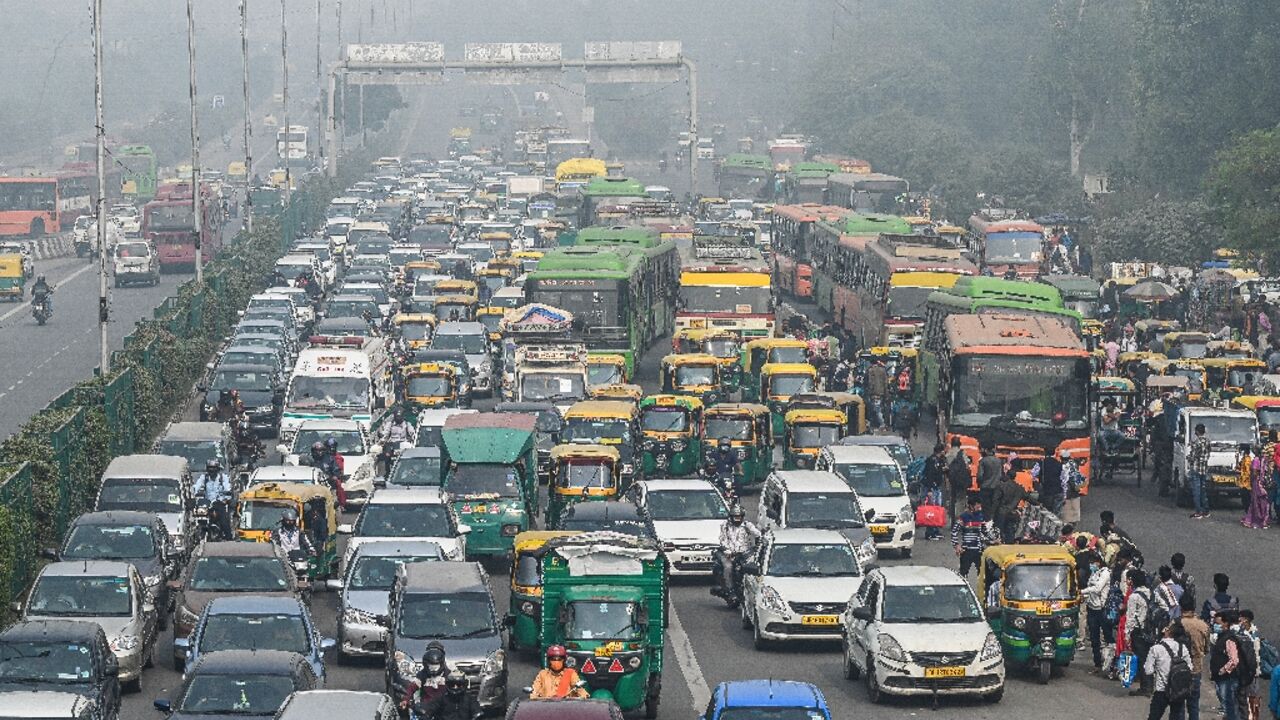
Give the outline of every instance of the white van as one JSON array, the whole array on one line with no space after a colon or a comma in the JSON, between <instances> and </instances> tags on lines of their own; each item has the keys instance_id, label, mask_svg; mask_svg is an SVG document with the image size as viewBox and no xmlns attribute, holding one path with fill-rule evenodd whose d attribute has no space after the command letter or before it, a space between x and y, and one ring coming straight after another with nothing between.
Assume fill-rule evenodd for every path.
<instances>
[{"instance_id":1,"label":"white van","mask_svg":"<svg viewBox=\"0 0 1280 720\"><path fill-rule=\"evenodd\" d=\"M1250 490L1238 484L1239 449L1241 445L1255 445L1259 437L1257 419L1252 411L1241 409L1226 409L1188 405L1179 410L1174 441L1173 486L1178 505L1191 504L1193 499L1189 482L1190 449L1195 427L1202 423L1206 428L1205 436L1210 441L1206 506L1211 506L1215 498L1227 497L1247 502Z\"/></svg>"},{"instance_id":2,"label":"white van","mask_svg":"<svg viewBox=\"0 0 1280 720\"><path fill-rule=\"evenodd\" d=\"M893 457L881 446L851 446L833 445L823 449L817 458L816 470L835 472L857 493L861 508L875 512L868 527L879 551L896 550L904 557L910 557L913 549L915 533L914 512L907 491L905 474Z\"/></svg>"},{"instance_id":3,"label":"white van","mask_svg":"<svg viewBox=\"0 0 1280 720\"><path fill-rule=\"evenodd\" d=\"M877 558L877 549L868 529L865 514L857 495L840 476L828 471L805 470L773 471L765 481L760 495L757 524L760 530L766 533L776 529L800 528L837 530L852 542L856 550L859 562L864 568Z\"/></svg>"},{"instance_id":4,"label":"white van","mask_svg":"<svg viewBox=\"0 0 1280 720\"><path fill-rule=\"evenodd\" d=\"M283 410L280 433L283 442L290 442L303 421L318 419L350 419L358 422L366 433L379 422L393 400L392 369L383 339L379 337L339 336L313 336L309 347L300 353L290 380Z\"/></svg>"}]
</instances>

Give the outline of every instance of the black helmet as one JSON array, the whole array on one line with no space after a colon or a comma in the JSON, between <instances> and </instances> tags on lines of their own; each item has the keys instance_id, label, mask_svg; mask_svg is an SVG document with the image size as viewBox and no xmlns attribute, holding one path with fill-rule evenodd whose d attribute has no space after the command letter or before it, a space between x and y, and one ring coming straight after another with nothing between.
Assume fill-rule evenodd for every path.
<instances>
[{"instance_id":1,"label":"black helmet","mask_svg":"<svg viewBox=\"0 0 1280 720\"><path fill-rule=\"evenodd\" d=\"M325 453L325 445L319 441L315 441L311 447L311 451L313 455Z\"/></svg>"},{"instance_id":2,"label":"black helmet","mask_svg":"<svg viewBox=\"0 0 1280 720\"><path fill-rule=\"evenodd\" d=\"M327 449L331 451L336 451L337 445L338 444L336 438L331 435L326 438L324 445Z\"/></svg>"},{"instance_id":3,"label":"black helmet","mask_svg":"<svg viewBox=\"0 0 1280 720\"><path fill-rule=\"evenodd\" d=\"M422 671L424 675L431 676L441 674L445 668L445 652L442 646L438 643L433 643L425 649L422 659Z\"/></svg>"},{"instance_id":4,"label":"black helmet","mask_svg":"<svg viewBox=\"0 0 1280 720\"><path fill-rule=\"evenodd\" d=\"M739 505L734 505L729 509L729 519L735 523L742 523L745 519L745 510Z\"/></svg>"},{"instance_id":5,"label":"black helmet","mask_svg":"<svg viewBox=\"0 0 1280 720\"><path fill-rule=\"evenodd\" d=\"M206 472L218 472L221 468L220 462L215 458L210 458L206 463Z\"/></svg>"},{"instance_id":6,"label":"black helmet","mask_svg":"<svg viewBox=\"0 0 1280 720\"><path fill-rule=\"evenodd\" d=\"M456 695L464 693L467 689L468 684L466 676L460 671L454 670L449 673L445 680L446 690L449 694Z\"/></svg>"}]
</instances>

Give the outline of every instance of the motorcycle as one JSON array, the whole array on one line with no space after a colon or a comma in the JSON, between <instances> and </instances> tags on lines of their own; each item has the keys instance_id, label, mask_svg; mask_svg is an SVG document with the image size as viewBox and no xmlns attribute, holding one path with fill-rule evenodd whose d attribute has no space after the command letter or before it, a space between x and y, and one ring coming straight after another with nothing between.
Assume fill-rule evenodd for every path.
<instances>
[{"instance_id":1,"label":"motorcycle","mask_svg":"<svg viewBox=\"0 0 1280 720\"><path fill-rule=\"evenodd\" d=\"M32 313L39 326L45 325L52 315L51 306L46 298L42 298L32 301Z\"/></svg>"},{"instance_id":2,"label":"motorcycle","mask_svg":"<svg viewBox=\"0 0 1280 720\"><path fill-rule=\"evenodd\" d=\"M734 558L732 563L734 580L733 585L727 593L724 588L722 559L724 554L723 548L716 548L712 554L713 561L712 582L710 590L711 595L722 599L730 609L738 608L742 600L742 581L744 574L743 569L745 564L753 553L740 553Z\"/></svg>"},{"instance_id":3,"label":"motorcycle","mask_svg":"<svg viewBox=\"0 0 1280 720\"><path fill-rule=\"evenodd\" d=\"M736 492L735 472L720 472L712 462L704 466L702 472L703 478L711 482L728 506L732 506L738 503L739 499Z\"/></svg>"},{"instance_id":4,"label":"motorcycle","mask_svg":"<svg viewBox=\"0 0 1280 720\"><path fill-rule=\"evenodd\" d=\"M193 511L197 532L197 536L213 542L233 539L223 536L223 530L218 521L222 514L229 511L229 504L227 500L220 500L211 504L207 498L199 497L196 501L196 505Z\"/></svg>"}]
</instances>

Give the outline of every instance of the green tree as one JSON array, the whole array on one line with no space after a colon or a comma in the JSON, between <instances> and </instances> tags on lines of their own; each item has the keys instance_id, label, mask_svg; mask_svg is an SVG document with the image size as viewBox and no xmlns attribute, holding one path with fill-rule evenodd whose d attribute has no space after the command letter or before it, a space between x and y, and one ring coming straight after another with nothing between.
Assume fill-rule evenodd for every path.
<instances>
[{"instance_id":1,"label":"green tree","mask_svg":"<svg viewBox=\"0 0 1280 720\"><path fill-rule=\"evenodd\" d=\"M1276 239L1280 223L1280 126L1269 129L1254 131L1239 137L1219 154L1207 182L1207 193L1221 225L1226 246L1248 252L1264 252L1273 256L1277 255Z\"/></svg>"},{"instance_id":2,"label":"green tree","mask_svg":"<svg viewBox=\"0 0 1280 720\"><path fill-rule=\"evenodd\" d=\"M1214 222L1211 208L1200 201L1187 202L1153 199L1143 204L1103 220L1097 225L1094 237L1095 263L1135 260L1194 267L1209 257L1214 249L1221 246L1222 236L1219 226Z\"/></svg>"}]
</instances>

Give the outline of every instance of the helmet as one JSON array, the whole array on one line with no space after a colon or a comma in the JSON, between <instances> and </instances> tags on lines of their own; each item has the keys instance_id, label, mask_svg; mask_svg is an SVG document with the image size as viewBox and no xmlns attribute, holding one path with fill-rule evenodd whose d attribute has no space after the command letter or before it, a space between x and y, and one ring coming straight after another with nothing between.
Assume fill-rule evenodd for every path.
<instances>
[{"instance_id":1,"label":"helmet","mask_svg":"<svg viewBox=\"0 0 1280 720\"><path fill-rule=\"evenodd\" d=\"M735 505L729 509L729 519L735 523L742 523L745 519L745 510L739 505Z\"/></svg>"},{"instance_id":2,"label":"helmet","mask_svg":"<svg viewBox=\"0 0 1280 720\"><path fill-rule=\"evenodd\" d=\"M281 520L285 523L293 523L297 521L297 512L292 508L288 508L283 512Z\"/></svg>"},{"instance_id":3,"label":"helmet","mask_svg":"<svg viewBox=\"0 0 1280 720\"><path fill-rule=\"evenodd\" d=\"M564 661L567 657L567 652L564 646L556 644L548 647L546 651L546 658L548 662L555 660Z\"/></svg>"},{"instance_id":4,"label":"helmet","mask_svg":"<svg viewBox=\"0 0 1280 720\"><path fill-rule=\"evenodd\" d=\"M42 283L46 282L46 276L42 274L38 276L37 281L38 282Z\"/></svg>"},{"instance_id":5,"label":"helmet","mask_svg":"<svg viewBox=\"0 0 1280 720\"><path fill-rule=\"evenodd\" d=\"M443 670L445 663L445 652L442 646L436 643L427 647L422 658L423 671L433 675L438 674Z\"/></svg>"},{"instance_id":6,"label":"helmet","mask_svg":"<svg viewBox=\"0 0 1280 720\"><path fill-rule=\"evenodd\" d=\"M337 446L337 439L333 436L328 436L325 441L325 447L331 451L336 450Z\"/></svg>"},{"instance_id":7,"label":"helmet","mask_svg":"<svg viewBox=\"0 0 1280 720\"><path fill-rule=\"evenodd\" d=\"M219 471L221 468L220 462L215 458L210 458L206 463L206 471L213 472Z\"/></svg>"},{"instance_id":8,"label":"helmet","mask_svg":"<svg viewBox=\"0 0 1280 720\"><path fill-rule=\"evenodd\" d=\"M317 441L312 444L311 449L312 454L319 454L325 452L325 446L321 441Z\"/></svg>"},{"instance_id":9,"label":"helmet","mask_svg":"<svg viewBox=\"0 0 1280 720\"><path fill-rule=\"evenodd\" d=\"M468 685L466 676L460 671L454 670L449 673L445 681L446 691L451 694L460 694L466 691Z\"/></svg>"},{"instance_id":10,"label":"helmet","mask_svg":"<svg viewBox=\"0 0 1280 720\"><path fill-rule=\"evenodd\" d=\"M718 443L721 448L726 448L731 446L731 440L729 436L720 437Z\"/></svg>"}]
</instances>

